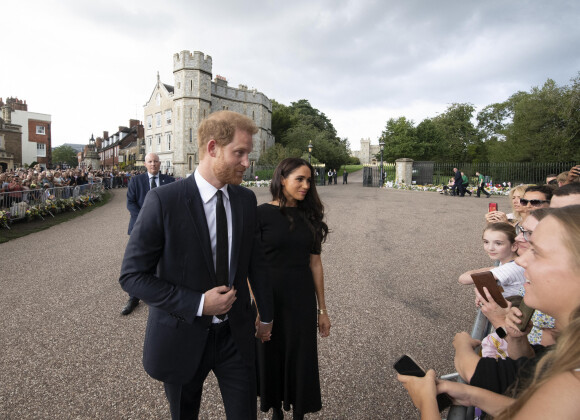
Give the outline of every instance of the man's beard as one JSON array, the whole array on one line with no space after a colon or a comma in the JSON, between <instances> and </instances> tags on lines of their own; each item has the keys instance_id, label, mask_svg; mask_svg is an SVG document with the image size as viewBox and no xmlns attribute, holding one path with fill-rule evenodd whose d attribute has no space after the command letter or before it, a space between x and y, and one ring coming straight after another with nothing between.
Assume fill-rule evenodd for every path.
<instances>
[{"instance_id":1,"label":"man's beard","mask_svg":"<svg viewBox=\"0 0 580 420\"><path fill-rule=\"evenodd\" d=\"M222 183L227 184L239 185L243 180L243 176L236 173L238 171L245 171L246 167L240 166L233 168L226 164L222 156L216 161L214 168L214 174L217 179Z\"/></svg>"}]
</instances>

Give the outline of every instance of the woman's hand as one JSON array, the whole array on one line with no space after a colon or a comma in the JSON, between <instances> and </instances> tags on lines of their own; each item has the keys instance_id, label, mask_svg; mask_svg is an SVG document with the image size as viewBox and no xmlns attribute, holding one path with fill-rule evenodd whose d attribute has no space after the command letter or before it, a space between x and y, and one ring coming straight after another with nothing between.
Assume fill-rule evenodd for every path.
<instances>
[{"instance_id":1,"label":"woman's hand","mask_svg":"<svg viewBox=\"0 0 580 420\"><path fill-rule=\"evenodd\" d=\"M325 314L319 314L318 317L318 326L321 337L328 337L330 333L331 324L327 313L323 313Z\"/></svg>"},{"instance_id":2,"label":"woman's hand","mask_svg":"<svg viewBox=\"0 0 580 420\"><path fill-rule=\"evenodd\" d=\"M523 315L519 308L511 307L509 311L506 316L506 331L510 337L518 338L520 337L527 336L531 330L533 325L530 321L523 332L519 330L519 326L520 326L522 322L521 318Z\"/></svg>"},{"instance_id":3,"label":"woman's hand","mask_svg":"<svg viewBox=\"0 0 580 420\"><path fill-rule=\"evenodd\" d=\"M414 404L421 412L424 417L429 412L438 414L437 402L436 400L437 390L435 372L432 370L428 370L425 377L418 377L398 374L397 378L403 385L408 392Z\"/></svg>"},{"instance_id":4,"label":"woman's hand","mask_svg":"<svg viewBox=\"0 0 580 420\"><path fill-rule=\"evenodd\" d=\"M486 287L483 288L486 297L484 298L479 292L477 288L474 289L476 297L475 302L476 306L480 308L483 314L485 315L495 328L506 325L505 324L506 315L509 313L511 306L511 302L508 302L508 308L503 308L498 305L493 298Z\"/></svg>"},{"instance_id":5,"label":"woman's hand","mask_svg":"<svg viewBox=\"0 0 580 420\"><path fill-rule=\"evenodd\" d=\"M481 341L473 338L468 333L464 331L456 334L453 341L453 345L456 351L459 351L467 349L473 351L477 346L481 345Z\"/></svg>"},{"instance_id":6,"label":"woman's hand","mask_svg":"<svg viewBox=\"0 0 580 420\"><path fill-rule=\"evenodd\" d=\"M495 223L502 222L509 223L507 216L504 212L496 211L491 211L493 212L488 212L485 216L485 220L489 223Z\"/></svg>"}]
</instances>

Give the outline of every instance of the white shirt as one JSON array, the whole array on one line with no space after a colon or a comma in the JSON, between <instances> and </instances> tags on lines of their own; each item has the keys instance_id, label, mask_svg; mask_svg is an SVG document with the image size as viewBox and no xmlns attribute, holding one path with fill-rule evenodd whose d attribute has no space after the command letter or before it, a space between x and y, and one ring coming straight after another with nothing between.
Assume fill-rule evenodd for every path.
<instances>
[{"instance_id":1,"label":"white shirt","mask_svg":"<svg viewBox=\"0 0 580 420\"><path fill-rule=\"evenodd\" d=\"M214 267L215 270L216 258L217 237L216 224L216 217L217 189L203 178L197 170L194 173L195 180L201 197L207 222L210 238ZM231 207L226 183L221 189L223 196L223 200L226 213L228 228L228 261L231 261L232 227ZM203 295L198 309L197 316L202 316L205 295ZM218 319L214 316L214 321Z\"/></svg>"},{"instance_id":2,"label":"white shirt","mask_svg":"<svg viewBox=\"0 0 580 420\"><path fill-rule=\"evenodd\" d=\"M153 175L149 173L148 172L149 186L151 185L151 180L154 176L156 178L155 183L157 188L158 187L160 186L159 172L157 175Z\"/></svg>"},{"instance_id":3,"label":"white shirt","mask_svg":"<svg viewBox=\"0 0 580 420\"><path fill-rule=\"evenodd\" d=\"M494 268L491 271L498 280L504 289L503 296L505 297L518 295L519 290L526 280L524 276L524 268L518 265L513 261Z\"/></svg>"}]
</instances>

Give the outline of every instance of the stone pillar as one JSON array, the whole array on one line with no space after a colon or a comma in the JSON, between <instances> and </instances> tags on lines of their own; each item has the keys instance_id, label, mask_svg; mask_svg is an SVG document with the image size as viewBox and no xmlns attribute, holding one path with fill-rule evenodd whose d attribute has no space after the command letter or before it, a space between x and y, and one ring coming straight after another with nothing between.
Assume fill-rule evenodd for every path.
<instances>
[{"instance_id":1,"label":"stone pillar","mask_svg":"<svg viewBox=\"0 0 580 420\"><path fill-rule=\"evenodd\" d=\"M396 177L395 184L401 184L412 185L412 177L413 159L407 158L400 158L395 161L396 165Z\"/></svg>"}]
</instances>

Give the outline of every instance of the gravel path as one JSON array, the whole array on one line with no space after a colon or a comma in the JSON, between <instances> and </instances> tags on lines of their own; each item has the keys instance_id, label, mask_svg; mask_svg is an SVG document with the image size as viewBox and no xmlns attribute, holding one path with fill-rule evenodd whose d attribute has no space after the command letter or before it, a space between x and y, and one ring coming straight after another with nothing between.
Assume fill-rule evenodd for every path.
<instances>
[{"instance_id":1,"label":"gravel path","mask_svg":"<svg viewBox=\"0 0 580 420\"><path fill-rule=\"evenodd\" d=\"M470 330L475 314L472 288L456 284L458 275L465 270L490 264L479 243L488 199L447 197L436 193L401 191L362 187L361 172L349 175L349 184L318 187L326 209L328 223L332 231L323 247L327 303L333 327L329 338L319 339L320 369L323 398L323 411L305 417L311 419L386 419L419 418L401 385L397 381L391 365L404 352L413 355L425 368L433 368L439 373L454 372L452 338L456 331ZM125 207L125 189L118 189L109 204L66 223L1 245L0 280L0 376L0 419L169 419L169 413L161 384L146 375L141 364L141 354L148 307L141 305L128 318L119 315L127 297L117 282L127 237L129 214ZM215 378L210 377L205 388L201 419L225 419ZM259 203L270 201L267 188L255 188ZM501 210L509 207L508 198L495 198ZM270 418L262 413L259 418Z\"/></svg>"}]
</instances>

